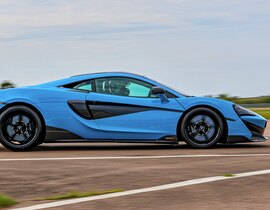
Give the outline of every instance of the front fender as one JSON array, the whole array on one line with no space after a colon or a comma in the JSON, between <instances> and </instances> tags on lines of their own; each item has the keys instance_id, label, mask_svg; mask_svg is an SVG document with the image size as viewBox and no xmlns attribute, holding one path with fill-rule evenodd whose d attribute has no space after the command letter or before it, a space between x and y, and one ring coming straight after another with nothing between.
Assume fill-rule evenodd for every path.
<instances>
[{"instance_id":1,"label":"front fender","mask_svg":"<svg viewBox=\"0 0 270 210\"><path fill-rule=\"evenodd\" d=\"M217 110L228 120L236 120L239 118L233 107L233 103L226 101L218 99L213 98L193 97L189 97L185 98L179 98L177 99L180 104L187 110L198 106L204 106L216 109Z\"/></svg>"},{"instance_id":2,"label":"front fender","mask_svg":"<svg viewBox=\"0 0 270 210\"><path fill-rule=\"evenodd\" d=\"M247 138L251 138L252 135L244 123L240 118L235 111L233 107L234 104L230 102L218 99L212 98L193 97L189 97L187 98L183 98L177 99L179 102L186 110L194 108L199 106L203 106L213 108L219 111L223 116L226 120L228 131L228 136L242 136Z\"/></svg>"}]
</instances>

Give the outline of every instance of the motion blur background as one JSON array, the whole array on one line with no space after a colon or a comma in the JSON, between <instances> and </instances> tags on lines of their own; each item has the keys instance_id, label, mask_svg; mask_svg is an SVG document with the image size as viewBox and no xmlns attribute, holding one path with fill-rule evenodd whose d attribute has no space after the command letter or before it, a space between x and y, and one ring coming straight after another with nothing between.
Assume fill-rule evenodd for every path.
<instances>
[{"instance_id":1,"label":"motion blur background","mask_svg":"<svg viewBox=\"0 0 270 210\"><path fill-rule=\"evenodd\" d=\"M79 74L107 71L127 71L147 76L191 95L217 97L238 103L270 119L270 0L0 0L0 89L31 85ZM226 176L229 180L214 183L124 197L60 207L56 210L69 209L180 209L264 209L269 209L270 185L269 173L255 177L239 179L229 179L240 173L269 169L270 139L267 143L259 144L219 145L213 150L192 150L182 144L172 146L156 145L136 145L94 144L70 145L64 144L41 145L31 152L23 153L12 153L6 150L0 144L0 209L17 204L16 208L70 198L87 197L169 184L181 181L216 176ZM264 134L270 137L270 125ZM90 160L87 156L99 158ZM141 156L142 159L128 158ZM152 160L149 156L160 157ZM110 157L120 157L118 160Z\"/></svg>"},{"instance_id":2,"label":"motion blur background","mask_svg":"<svg viewBox=\"0 0 270 210\"><path fill-rule=\"evenodd\" d=\"M270 74L270 4L269 0L142 0L129 1L123 0L56 0L0 0L0 81L9 80L19 86L34 84L78 74L102 71L128 71L145 75L168 84L180 90L193 95L218 95L223 93L240 97L270 96L270 86L269 82ZM270 102L269 97L259 103ZM221 98L230 99L225 94Z\"/></svg>"}]
</instances>

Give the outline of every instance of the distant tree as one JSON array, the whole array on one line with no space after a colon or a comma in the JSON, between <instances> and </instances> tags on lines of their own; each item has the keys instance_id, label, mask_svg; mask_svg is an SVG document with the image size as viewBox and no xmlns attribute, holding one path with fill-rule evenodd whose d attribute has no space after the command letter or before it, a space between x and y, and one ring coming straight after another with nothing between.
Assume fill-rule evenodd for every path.
<instances>
[{"instance_id":1,"label":"distant tree","mask_svg":"<svg viewBox=\"0 0 270 210\"><path fill-rule=\"evenodd\" d=\"M2 81L4 82L0 83L0 89L4 89L17 87L16 86L16 85L10 81Z\"/></svg>"},{"instance_id":2,"label":"distant tree","mask_svg":"<svg viewBox=\"0 0 270 210\"><path fill-rule=\"evenodd\" d=\"M229 94L221 94L216 97L218 98L229 101L236 102L238 99L238 97L227 95Z\"/></svg>"},{"instance_id":3,"label":"distant tree","mask_svg":"<svg viewBox=\"0 0 270 210\"><path fill-rule=\"evenodd\" d=\"M234 96L231 96L227 94L220 94L214 97L229 101L239 104L257 104L270 103L270 96L262 96L256 97L242 98Z\"/></svg>"},{"instance_id":4,"label":"distant tree","mask_svg":"<svg viewBox=\"0 0 270 210\"><path fill-rule=\"evenodd\" d=\"M219 98L224 100L228 100L232 98L227 94L221 94L217 96Z\"/></svg>"}]
</instances>

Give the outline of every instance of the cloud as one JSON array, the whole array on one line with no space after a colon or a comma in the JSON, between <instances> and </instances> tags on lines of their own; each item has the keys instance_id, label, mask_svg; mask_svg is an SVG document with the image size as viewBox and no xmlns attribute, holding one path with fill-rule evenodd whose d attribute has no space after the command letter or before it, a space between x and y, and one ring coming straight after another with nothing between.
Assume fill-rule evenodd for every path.
<instances>
[{"instance_id":1,"label":"cloud","mask_svg":"<svg viewBox=\"0 0 270 210\"><path fill-rule=\"evenodd\" d=\"M267 79L270 75L269 67L270 44L270 0L153 0L37 0L0 0L0 75L5 79L13 79L16 83L25 85L53 79L67 75L76 74L97 70L129 70L156 77L156 79L168 82L181 89L188 90L195 94L204 94L226 92L242 95L249 95L264 94L269 88L269 83ZM259 82L255 88L251 86L257 78ZM203 75L192 79L192 75ZM241 88L239 88L239 80L241 76Z\"/></svg>"},{"instance_id":2,"label":"cloud","mask_svg":"<svg viewBox=\"0 0 270 210\"><path fill-rule=\"evenodd\" d=\"M170 21L167 14L157 13L142 6L134 9L134 5L126 4L125 1L60 1L33 1L5 1L1 3L5 6L0 8L0 25L1 29L0 38L2 40L16 40L30 38L34 39L47 38L58 38L57 34L63 34L63 36L87 37L86 34L117 33L128 32L139 32L144 31L148 32L152 30L170 28Z\"/></svg>"},{"instance_id":3,"label":"cloud","mask_svg":"<svg viewBox=\"0 0 270 210\"><path fill-rule=\"evenodd\" d=\"M108 26L110 25L85 25L63 26L36 27L29 30L20 31L21 33L16 32L12 33L11 31L8 33L0 32L0 41L13 41L42 39L49 40L56 40L60 41L67 40L89 39L93 39L95 40L100 39L104 39L104 35L109 36L112 40L112 35L123 34L129 34L152 33L170 29L170 26L166 25L158 24L136 23L130 23L128 24L123 24Z\"/></svg>"},{"instance_id":4,"label":"cloud","mask_svg":"<svg viewBox=\"0 0 270 210\"><path fill-rule=\"evenodd\" d=\"M241 28L263 24L267 25L270 21L270 7L266 0L259 0L256 4L251 0L243 0L233 1L218 0L214 1L210 0L201 1L197 0L172 0L168 1L162 0L138 0L134 1L118 0L79 0L75 1L71 0L39 0L41 1L29 0L22 1L16 0L2 0L0 6L0 40L7 40L42 39L46 38L59 39L58 35L66 37L83 38L90 38L96 34L135 33L163 31L174 32L215 29L224 29L228 30L235 27Z\"/></svg>"}]
</instances>

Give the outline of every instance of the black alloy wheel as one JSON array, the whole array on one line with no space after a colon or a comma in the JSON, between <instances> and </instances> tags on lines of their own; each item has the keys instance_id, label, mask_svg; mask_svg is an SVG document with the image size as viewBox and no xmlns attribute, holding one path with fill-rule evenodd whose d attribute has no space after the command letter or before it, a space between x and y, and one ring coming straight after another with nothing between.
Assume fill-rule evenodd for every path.
<instances>
[{"instance_id":1,"label":"black alloy wheel","mask_svg":"<svg viewBox=\"0 0 270 210\"><path fill-rule=\"evenodd\" d=\"M44 135L42 122L38 114L34 111L26 106L19 105L17 106L9 107L1 113L0 118L0 130L1 128L0 136L0 140L3 146L13 151L24 151L29 150L41 143L44 139Z\"/></svg>"},{"instance_id":2,"label":"black alloy wheel","mask_svg":"<svg viewBox=\"0 0 270 210\"><path fill-rule=\"evenodd\" d=\"M216 112L211 109L207 108L196 108L187 113L184 117L182 122L181 131L181 135L185 142L190 146L194 148L209 148L217 144L224 136L224 124L222 118Z\"/></svg>"}]
</instances>

